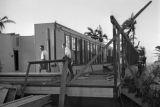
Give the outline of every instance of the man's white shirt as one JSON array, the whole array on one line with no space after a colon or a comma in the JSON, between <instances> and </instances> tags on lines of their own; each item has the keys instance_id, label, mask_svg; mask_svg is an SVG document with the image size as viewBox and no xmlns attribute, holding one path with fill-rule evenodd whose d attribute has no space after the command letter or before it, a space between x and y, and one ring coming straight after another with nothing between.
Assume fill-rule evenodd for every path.
<instances>
[{"instance_id":1,"label":"man's white shirt","mask_svg":"<svg viewBox=\"0 0 160 107\"><path fill-rule=\"evenodd\" d=\"M48 58L48 54L46 50L43 50L41 53L41 60L45 60L43 59L47 60Z\"/></svg>"},{"instance_id":2,"label":"man's white shirt","mask_svg":"<svg viewBox=\"0 0 160 107\"><path fill-rule=\"evenodd\" d=\"M71 58L71 52L69 48L67 47L65 47L65 55L70 58Z\"/></svg>"}]
</instances>

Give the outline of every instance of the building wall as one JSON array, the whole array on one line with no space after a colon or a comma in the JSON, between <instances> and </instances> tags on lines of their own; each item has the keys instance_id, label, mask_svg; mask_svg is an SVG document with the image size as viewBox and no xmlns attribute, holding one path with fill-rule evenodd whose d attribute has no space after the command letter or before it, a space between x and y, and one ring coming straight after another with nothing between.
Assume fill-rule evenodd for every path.
<instances>
[{"instance_id":1,"label":"building wall","mask_svg":"<svg viewBox=\"0 0 160 107\"><path fill-rule=\"evenodd\" d=\"M35 36L20 36L19 39L20 50L19 53L19 57L20 61L19 59L20 72L26 72L29 60L30 61L34 61L36 60L35 53ZM30 72L35 72L35 65L31 65Z\"/></svg>"},{"instance_id":2,"label":"building wall","mask_svg":"<svg viewBox=\"0 0 160 107\"><path fill-rule=\"evenodd\" d=\"M0 34L0 58L2 66L2 68L1 72L14 72L15 71L14 64L14 57L13 48L11 36L8 34Z\"/></svg>"},{"instance_id":3,"label":"building wall","mask_svg":"<svg viewBox=\"0 0 160 107\"><path fill-rule=\"evenodd\" d=\"M40 24L35 24L35 46L36 56L36 60L40 60L40 45L44 45L46 50L48 51L48 35L50 35L51 54L51 60L58 59L62 59L64 55L64 49L62 47L63 42L64 44L65 39L65 35L67 35L78 38L82 38L86 40L90 40L97 44L101 44L99 42L95 41L92 39L87 37L82 34L75 31L71 29L57 23L44 23ZM96 70L102 70L103 66L103 64L94 64L93 67ZM79 70L82 66L77 67L76 65L74 68L73 66L74 72L75 72ZM36 72L39 72L39 65L37 65L36 68ZM55 64L51 64L51 71L53 67L57 67L53 65ZM58 64L61 70L62 64ZM110 56L112 56L112 52L110 52ZM56 45L55 43L56 40ZM106 54L108 54L107 52ZM89 69L90 71L90 68Z\"/></svg>"},{"instance_id":4,"label":"building wall","mask_svg":"<svg viewBox=\"0 0 160 107\"><path fill-rule=\"evenodd\" d=\"M41 24L35 24L35 49L36 61L40 60L40 56L41 52L40 49L40 45L44 45L45 49L46 50L48 51L49 50L48 47L49 46L48 43L48 35L50 35L50 39L51 53L51 60L55 59L54 58L54 48L55 50L54 45L55 47L54 42L54 23L45 23ZM36 65L36 72L39 72L39 65Z\"/></svg>"}]
</instances>

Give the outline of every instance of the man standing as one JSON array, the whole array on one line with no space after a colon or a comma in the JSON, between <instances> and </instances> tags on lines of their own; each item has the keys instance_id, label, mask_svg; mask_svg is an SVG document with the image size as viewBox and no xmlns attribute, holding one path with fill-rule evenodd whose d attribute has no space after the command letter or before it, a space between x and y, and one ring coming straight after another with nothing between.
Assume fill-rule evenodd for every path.
<instances>
[{"instance_id":1,"label":"man standing","mask_svg":"<svg viewBox=\"0 0 160 107\"><path fill-rule=\"evenodd\" d=\"M44 49L44 45L42 45L40 46L41 52L41 61L49 60L48 59L48 54L46 50ZM46 63L41 63L40 66L40 73L42 69L46 69L44 70L48 71L48 64Z\"/></svg>"},{"instance_id":2,"label":"man standing","mask_svg":"<svg viewBox=\"0 0 160 107\"><path fill-rule=\"evenodd\" d=\"M71 56L71 52L69 48L67 47L65 43L64 42L63 47L65 50L65 57L64 55L63 59L68 60L68 68L70 72L71 76L71 78L72 80L74 76L73 72L72 67L71 61L72 63Z\"/></svg>"}]
</instances>

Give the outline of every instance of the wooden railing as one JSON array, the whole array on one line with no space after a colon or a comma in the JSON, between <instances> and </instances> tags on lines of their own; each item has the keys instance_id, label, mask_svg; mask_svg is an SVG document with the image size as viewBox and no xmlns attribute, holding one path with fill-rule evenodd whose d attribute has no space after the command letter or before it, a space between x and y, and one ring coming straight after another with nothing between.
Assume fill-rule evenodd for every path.
<instances>
[{"instance_id":1,"label":"wooden railing","mask_svg":"<svg viewBox=\"0 0 160 107\"><path fill-rule=\"evenodd\" d=\"M59 100L59 107L64 107L65 95L66 86L67 76L68 65L68 61L66 60L47 60L45 61L34 61L28 62L27 70L26 73L24 83L21 91L22 93L21 92L21 97L24 97L24 92L28 82L29 73L31 65L38 64L40 64L49 63L47 64L52 63L61 63L59 62L63 63L63 67L61 77L60 91Z\"/></svg>"}]
</instances>

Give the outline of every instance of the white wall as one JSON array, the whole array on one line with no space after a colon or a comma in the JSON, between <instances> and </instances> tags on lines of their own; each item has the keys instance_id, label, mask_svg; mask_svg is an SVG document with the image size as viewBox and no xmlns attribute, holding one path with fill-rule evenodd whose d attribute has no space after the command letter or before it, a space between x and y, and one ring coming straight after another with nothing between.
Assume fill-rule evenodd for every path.
<instances>
[{"instance_id":1,"label":"white wall","mask_svg":"<svg viewBox=\"0 0 160 107\"><path fill-rule=\"evenodd\" d=\"M30 61L34 61L36 60L35 55L35 36L20 36L19 40L20 39L19 44L20 46L19 57L20 61L19 59L20 66L20 70L18 71L22 72L26 72L29 60ZM31 65L30 72L35 72L35 65Z\"/></svg>"},{"instance_id":2,"label":"white wall","mask_svg":"<svg viewBox=\"0 0 160 107\"><path fill-rule=\"evenodd\" d=\"M51 44L50 42L51 50L51 60L55 59L54 58L54 23L43 23L41 24L35 24L35 45L36 59L38 61L40 60L40 56L41 52L40 51L40 45L44 45L45 48L48 52L48 28L50 32L50 40ZM39 65L37 65L36 68L36 72L39 72Z\"/></svg>"},{"instance_id":3,"label":"white wall","mask_svg":"<svg viewBox=\"0 0 160 107\"><path fill-rule=\"evenodd\" d=\"M11 36L6 34L0 34L0 58L2 66L2 72L14 72L15 71L14 64L14 57L12 43Z\"/></svg>"}]
</instances>

